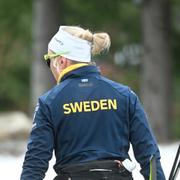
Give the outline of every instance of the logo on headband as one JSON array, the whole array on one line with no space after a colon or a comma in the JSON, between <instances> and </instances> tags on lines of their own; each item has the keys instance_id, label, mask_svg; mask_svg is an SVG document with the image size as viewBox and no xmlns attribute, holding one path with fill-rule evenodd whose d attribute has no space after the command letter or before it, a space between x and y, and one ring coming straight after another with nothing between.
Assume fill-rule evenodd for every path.
<instances>
[{"instance_id":1,"label":"logo on headband","mask_svg":"<svg viewBox=\"0 0 180 180\"><path fill-rule=\"evenodd\" d=\"M64 43L60 40L55 37L54 40L60 44L60 45L64 45Z\"/></svg>"}]
</instances>

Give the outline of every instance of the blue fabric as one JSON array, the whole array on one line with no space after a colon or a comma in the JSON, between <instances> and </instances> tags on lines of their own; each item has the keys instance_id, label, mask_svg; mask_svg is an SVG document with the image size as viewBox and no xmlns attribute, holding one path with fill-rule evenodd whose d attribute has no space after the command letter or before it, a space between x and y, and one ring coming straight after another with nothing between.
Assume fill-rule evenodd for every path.
<instances>
[{"instance_id":1,"label":"blue fabric","mask_svg":"<svg viewBox=\"0 0 180 180\"><path fill-rule=\"evenodd\" d=\"M52 156L53 150L55 151L56 161L54 168L58 174L62 167L69 165L93 160L110 159L117 159L122 160L129 158L128 151L131 142L132 144L135 156L142 168L141 172L145 179L149 179L149 160L151 155L155 155L157 159L157 164L158 180L164 180L165 178L160 162L160 154L155 140L148 124L147 117L139 100L136 94L128 87L110 80L101 76L97 66L85 66L72 71L67 74L62 78L62 82L40 97L35 112L33 126L29 139L28 145L28 149L26 153L21 176L21 180L42 180L48 168L48 163ZM74 113L71 107L75 107L75 103L80 106L83 102L83 109L79 110L77 107ZM65 105L68 109L64 109Z\"/></svg>"}]
</instances>

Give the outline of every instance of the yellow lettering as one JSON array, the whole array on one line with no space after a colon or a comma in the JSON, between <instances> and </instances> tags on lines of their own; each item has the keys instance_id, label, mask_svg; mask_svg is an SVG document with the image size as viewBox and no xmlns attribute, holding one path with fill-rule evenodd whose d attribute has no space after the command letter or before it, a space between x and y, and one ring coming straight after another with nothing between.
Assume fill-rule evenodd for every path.
<instances>
[{"instance_id":1,"label":"yellow lettering","mask_svg":"<svg viewBox=\"0 0 180 180\"><path fill-rule=\"evenodd\" d=\"M117 100L115 99L111 100L113 99L108 99L108 109L117 109Z\"/></svg>"},{"instance_id":2,"label":"yellow lettering","mask_svg":"<svg viewBox=\"0 0 180 180\"><path fill-rule=\"evenodd\" d=\"M100 107L100 105L98 101L91 101L91 107L92 111L97 111Z\"/></svg>"},{"instance_id":3,"label":"yellow lettering","mask_svg":"<svg viewBox=\"0 0 180 180\"><path fill-rule=\"evenodd\" d=\"M64 113L65 114L75 113L80 112L91 112L100 110L104 110L117 109L117 100L115 99L101 99L98 101L94 100L90 101L72 102L74 103L65 104L63 105Z\"/></svg>"},{"instance_id":4,"label":"yellow lettering","mask_svg":"<svg viewBox=\"0 0 180 180\"><path fill-rule=\"evenodd\" d=\"M90 101L83 101L84 108L84 112L90 112L91 111L90 106Z\"/></svg>"},{"instance_id":5,"label":"yellow lettering","mask_svg":"<svg viewBox=\"0 0 180 180\"><path fill-rule=\"evenodd\" d=\"M100 100L100 106L101 108L99 109L103 110L107 110L108 108L107 103L107 99L104 99Z\"/></svg>"},{"instance_id":6,"label":"yellow lettering","mask_svg":"<svg viewBox=\"0 0 180 180\"><path fill-rule=\"evenodd\" d=\"M73 103L75 104L71 103L70 104L71 108L73 113L80 112L82 112L82 102L78 103L78 102Z\"/></svg>"},{"instance_id":7,"label":"yellow lettering","mask_svg":"<svg viewBox=\"0 0 180 180\"><path fill-rule=\"evenodd\" d=\"M70 114L71 112L71 107L70 109L69 104L65 104L63 105L64 113L65 114Z\"/></svg>"}]
</instances>

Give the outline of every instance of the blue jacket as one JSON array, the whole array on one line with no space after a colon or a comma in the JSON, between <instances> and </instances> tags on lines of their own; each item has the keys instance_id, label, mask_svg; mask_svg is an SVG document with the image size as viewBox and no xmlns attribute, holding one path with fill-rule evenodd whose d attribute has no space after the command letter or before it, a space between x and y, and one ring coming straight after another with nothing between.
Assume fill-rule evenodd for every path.
<instances>
[{"instance_id":1,"label":"blue jacket","mask_svg":"<svg viewBox=\"0 0 180 180\"><path fill-rule=\"evenodd\" d=\"M42 180L48 168L48 163L52 156L53 150L55 151L56 161L54 168L57 174L63 166L89 161L105 159L117 159L122 160L129 158L128 151L131 143L134 151L135 157L140 164L142 169L141 172L145 179L149 179L149 160L151 155L155 155L157 160L157 168L158 180L164 180L165 178L160 162L160 154L158 148L147 121L147 117L136 94L128 87L105 78L101 76L97 67L92 65L81 67L66 73L62 78L61 83L39 98L39 102L36 108L35 112L33 125L28 144L28 149L26 153L21 176L21 180Z\"/></svg>"}]
</instances>

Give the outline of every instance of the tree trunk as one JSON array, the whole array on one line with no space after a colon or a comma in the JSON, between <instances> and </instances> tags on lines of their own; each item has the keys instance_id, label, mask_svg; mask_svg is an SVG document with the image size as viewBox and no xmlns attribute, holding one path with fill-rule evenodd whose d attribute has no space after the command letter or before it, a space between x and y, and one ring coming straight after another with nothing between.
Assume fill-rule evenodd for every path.
<instances>
[{"instance_id":1,"label":"tree trunk","mask_svg":"<svg viewBox=\"0 0 180 180\"><path fill-rule=\"evenodd\" d=\"M166 141L170 138L170 133L171 113L172 104L171 100L172 92L172 74L171 69L172 65L171 58L170 33L170 5L169 0L144 0L143 8L142 13L143 37L145 53L142 65L141 94L143 103L146 111L149 117L152 128L159 141Z\"/></svg>"},{"instance_id":2,"label":"tree trunk","mask_svg":"<svg viewBox=\"0 0 180 180\"><path fill-rule=\"evenodd\" d=\"M32 60L31 77L31 108L34 107L37 102L39 96L41 95L54 85L55 85L55 82L48 67L47 67L45 62L43 59L43 55L47 53L48 42L49 42L51 38L58 30L60 23L62 23L63 19L62 14L62 5L59 3L63 2L59 0L34 0L33 3L33 30L32 28L33 36L33 44L32 48L33 54ZM62 19L58 19L59 16Z\"/></svg>"}]
</instances>

